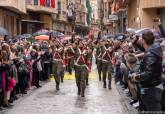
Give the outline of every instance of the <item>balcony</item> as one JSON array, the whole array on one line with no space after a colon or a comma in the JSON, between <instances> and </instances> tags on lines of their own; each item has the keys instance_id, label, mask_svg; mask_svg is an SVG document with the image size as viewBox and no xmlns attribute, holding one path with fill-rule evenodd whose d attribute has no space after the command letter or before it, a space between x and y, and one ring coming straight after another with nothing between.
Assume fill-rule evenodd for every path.
<instances>
[{"instance_id":1,"label":"balcony","mask_svg":"<svg viewBox=\"0 0 165 114\"><path fill-rule=\"evenodd\" d=\"M53 8L50 3L49 6L45 3L45 5L41 4L40 5L40 0L26 0L26 7L28 11L41 12L48 13L49 14L53 13L57 13L55 6Z\"/></svg>"},{"instance_id":2,"label":"balcony","mask_svg":"<svg viewBox=\"0 0 165 114\"><path fill-rule=\"evenodd\" d=\"M0 6L3 7L4 7L18 13L26 13L26 4L25 0L0 0Z\"/></svg>"},{"instance_id":3,"label":"balcony","mask_svg":"<svg viewBox=\"0 0 165 114\"><path fill-rule=\"evenodd\" d=\"M158 8L165 7L165 0L141 0L141 4L142 8Z\"/></svg>"}]
</instances>

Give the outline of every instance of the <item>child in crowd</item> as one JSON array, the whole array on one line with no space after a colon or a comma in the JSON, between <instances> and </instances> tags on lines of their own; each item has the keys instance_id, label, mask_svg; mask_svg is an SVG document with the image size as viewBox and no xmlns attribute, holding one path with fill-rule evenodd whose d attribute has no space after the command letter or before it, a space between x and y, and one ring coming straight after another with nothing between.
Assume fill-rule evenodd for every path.
<instances>
[{"instance_id":1,"label":"child in crowd","mask_svg":"<svg viewBox=\"0 0 165 114\"><path fill-rule=\"evenodd\" d=\"M136 83L134 82L132 82L131 77L132 74L136 72L137 72L137 67L136 62L137 64L137 59L134 54L129 53L125 58L126 58L127 67L129 68L128 83L128 87L130 92L132 96L132 100L130 104L134 106L134 107L138 107L138 103L137 90Z\"/></svg>"}]
</instances>

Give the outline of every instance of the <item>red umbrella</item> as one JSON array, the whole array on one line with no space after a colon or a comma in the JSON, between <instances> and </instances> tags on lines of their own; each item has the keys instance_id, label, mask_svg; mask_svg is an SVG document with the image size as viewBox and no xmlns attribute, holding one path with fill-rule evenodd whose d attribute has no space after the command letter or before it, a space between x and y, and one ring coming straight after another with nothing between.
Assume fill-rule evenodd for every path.
<instances>
[{"instance_id":1,"label":"red umbrella","mask_svg":"<svg viewBox=\"0 0 165 114\"><path fill-rule=\"evenodd\" d=\"M69 36L67 36L63 38L62 37L61 42L62 42L70 40L72 38Z\"/></svg>"},{"instance_id":2,"label":"red umbrella","mask_svg":"<svg viewBox=\"0 0 165 114\"><path fill-rule=\"evenodd\" d=\"M41 36L37 36L36 35L35 40L49 40L49 36L47 35L39 35Z\"/></svg>"}]
</instances>

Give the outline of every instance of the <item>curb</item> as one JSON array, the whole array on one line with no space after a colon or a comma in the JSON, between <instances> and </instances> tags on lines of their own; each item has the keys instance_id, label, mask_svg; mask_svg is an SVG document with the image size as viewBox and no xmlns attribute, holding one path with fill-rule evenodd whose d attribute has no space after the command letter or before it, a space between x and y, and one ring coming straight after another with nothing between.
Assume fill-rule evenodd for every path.
<instances>
[{"instance_id":1,"label":"curb","mask_svg":"<svg viewBox=\"0 0 165 114\"><path fill-rule=\"evenodd\" d=\"M126 95L120 86L116 85L116 88L119 93L121 97L121 102L126 109L129 114L138 114L138 111L129 104L130 101L131 103L131 99L128 97Z\"/></svg>"}]
</instances>

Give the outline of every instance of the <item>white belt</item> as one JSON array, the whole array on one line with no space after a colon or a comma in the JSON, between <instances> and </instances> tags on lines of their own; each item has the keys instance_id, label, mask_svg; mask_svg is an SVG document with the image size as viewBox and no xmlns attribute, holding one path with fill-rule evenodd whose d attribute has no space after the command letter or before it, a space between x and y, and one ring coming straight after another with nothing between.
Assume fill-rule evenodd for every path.
<instances>
[{"instance_id":1,"label":"white belt","mask_svg":"<svg viewBox=\"0 0 165 114\"><path fill-rule=\"evenodd\" d=\"M55 61L62 61L62 59L52 59Z\"/></svg>"}]
</instances>

